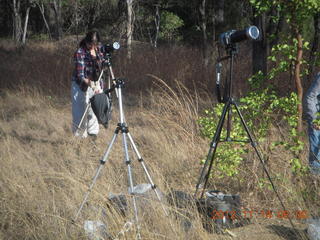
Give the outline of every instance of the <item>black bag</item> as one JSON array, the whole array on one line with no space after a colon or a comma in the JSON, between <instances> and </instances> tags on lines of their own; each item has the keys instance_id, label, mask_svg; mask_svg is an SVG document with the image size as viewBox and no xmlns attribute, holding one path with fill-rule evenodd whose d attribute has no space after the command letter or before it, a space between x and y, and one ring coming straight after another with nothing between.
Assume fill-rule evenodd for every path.
<instances>
[{"instance_id":1,"label":"black bag","mask_svg":"<svg viewBox=\"0 0 320 240\"><path fill-rule=\"evenodd\" d=\"M96 94L92 97L90 99L92 109L97 118L99 123L104 125L106 128L108 125L108 121L110 120L111 116L111 100L108 95L109 94L103 93L99 93L101 94Z\"/></svg>"},{"instance_id":2,"label":"black bag","mask_svg":"<svg viewBox=\"0 0 320 240\"><path fill-rule=\"evenodd\" d=\"M203 217L203 225L206 230L210 232L223 233L223 229L229 228L233 228L242 226L246 225L250 223L250 219L242 216L240 196L238 195L224 194L223 192L215 190L211 190L206 192L206 198L203 198L198 201L198 209Z\"/></svg>"}]
</instances>

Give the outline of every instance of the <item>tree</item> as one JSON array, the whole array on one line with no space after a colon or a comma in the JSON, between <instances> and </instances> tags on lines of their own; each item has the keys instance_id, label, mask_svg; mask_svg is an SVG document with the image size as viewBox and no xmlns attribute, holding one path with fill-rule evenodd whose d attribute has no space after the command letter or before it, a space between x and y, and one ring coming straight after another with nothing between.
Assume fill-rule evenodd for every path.
<instances>
[{"instance_id":1,"label":"tree","mask_svg":"<svg viewBox=\"0 0 320 240\"><path fill-rule=\"evenodd\" d=\"M212 1L210 1L202 0L199 5L199 22L200 28L202 32L202 45L204 61L205 66L208 66L210 58L210 43L208 40L209 38L212 39L212 46L214 49L216 42L216 26L224 22L224 0ZM211 35L207 25L212 26L211 31Z\"/></svg>"},{"instance_id":2,"label":"tree","mask_svg":"<svg viewBox=\"0 0 320 240\"><path fill-rule=\"evenodd\" d=\"M255 74L261 71L265 76L268 71L268 59L267 59L271 52L273 46L278 43L279 39L279 35L283 28L284 24L284 19L283 12L278 8L271 8L264 12L260 8L253 4L253 24L258 27L261 33L261 37L259 41L253 41L252 46L253 46L252 61L252 73Z\"/></svg>"},{"instance_id":3,"label":"tree","mask_svg":"<svg viewBox=\"0 0 320 240\"><path fill-rule=\"evenodd\" d=\"M12 0L12 6L13 24L13 39L14 39L16 43L19 43L21 40L22 34L22 30L21 13L21 1L19 0Z\"/></svg>"},{"instance_id":4,"label":"tree","mask_svg":"<svg viewBox=\"0 0 320 240\"><path fill-rule=\"evenodd\" d=\"M0 1L0 36L8 36L8 35L12 30L12 22L13 24L12 15L13 11L10 9L12 9L11 4L12 0L2 0L4 1ZM10 11L7 10L9 9Z\"/></svg>"},{"instance_id":5,"label":"tree","mask_svg":"<svg viewBox=\"0 0 320 240\"><path fill-rule=\"evenodd\" d=\"M56 40L60 40L61 39L63 35L63 31L62 26L63 26L62 9L62 0L51 0L50 2L51 16L50 21L54 30L53 32L53 36Z\"/></svg>"},{"instance_id":6,"label":"tree","mask_svg":"<svg viewBox=\"0 0 320 240\"><path fill-rule=\"evenodd\" d=\"M26 7L25 18L23 32L22 41L23 46L26 42L27 29L29 20L29 17L30 9L35 6L35 1L33 0L28 0L26 4L28 5Z\"/></svg>"},{"instance_id":7,"label":"tree","mask_svg":"<svg viewBox=\"0 0 320 240\"><path fill-rule=\"evenodd\" d=\"M132 54L132 44L133 26L134 19L133 14L133 0L127 0L127 35L126 33L127 41L127 57L130 61Z\"/></svg>"},{"instance_id":8,"label":"tree","mask_svg":"<svg viewBox=\"0 0 320 240\"><path fill-rule=\"evenodd\" d=\"M144 27L147 29L147 33L149 37L150 44L154 47L157 48L160 29L161 17L161 10L163 6L162 6L161 2L164 2L160 0L153 0L155 1L150 0L141 5L146 11L142 12L144 16L139 17L144 19L143 23L145 23L147 27ZM140 28L143 27L140 23ZM142 32L142 29L139 30Z\"/></svg>"},{"instance_id":9,"label":"tree","mask_svg":"<svg viewBox=\"0 0 320 240\"><path fill-rule=\"evenodd\" d=\"M181 40L182 37L178 31L179 28L183 26L184 23L183 20L173 13L168 11L162 11L161 15L160 26L160 31L159 35L161 39L162 39L169 42L175 42Z\"/></svg>"},{"instance_id":10,"label":"tree","mask_svg":"<svg viewBox=\"0 0 320 240\"><path fill-rule=\"evenodd\" d=\"M203 54L205 62L205 66L208 66L209 59L208 46L207 28L206 19L206 0L202 0L200 3L199 7L200 19L200 26L202 31L203 49Z\"/></svg>"},{"instance_id":11,"label":"tree","mask_svg":"<svg viewBox=\"0 0 320 240\"><path fill-rule=\"evenodd\" d=\"M299 115L298 124L298 132L302 132L302 115L303 111L302 107L303 89L301 79L301 67L303 55L303 39L302 35L303 29L304 24L309 17L315 15L320 9L320 2L317 0L305 0L303 1L299 0L295 0L287 2L281 1L279 0L279 3L286 13L287 19L292 30L292 36L296 42L296 55L294 63L294 77L296 85L297 90L298 98L300 102L298 105L298 111Z\"/></svg>"},{"instance_id":12,"label":"tree","mask_svg":"<svg viewBox=\"0 0 320 240\"><path fill-rule=\"evenodd\" d=\"M267 42L268 44L268 38L267 36L263 36L258 40L260 41L253 41L252 48L252 75L256 74L261 71L265 76L267 73L267 60L268 50L269 48ZM255 16L253 20L253 24L259 28L261 36L262 35L266 35L266 20L265 22L266 15L264 12L263 14L259 16Z\"/></svg>"},{"instance_id":13,"label":"tree","mask_svg":"<svg viewBox=\"0 0 320 240\"><path fill-rule=\"evenodd\" d=\"M14 39L16 43L21 44L19 43L25 44L26 40L27 30L29 18L30 9L34 6L34 2L33 0L29 0L22 2L20 1L22 0L12 0L12 4L11 6L13 18L13 39ZM22 13L25 8L25 12L24 25L22 28Z\"/></svg>"},{"instance_id":14,"label":"tree","mask_svg":"<svg viewBox=\"0 0 320 240\"><path fill-rule=\"evenodd\" d=\"M154 18L155 30L155 34L154 38L153 45L156 49L157 46L157 43L159 34L160 26L160 13L159 8L160 8L159 4L156 4L155 7L155 14Z\"/></svg>"},{"instance_id":15,"label":"tree","mask_svg":"<svg viewBox=\"0 0 320 240\"><path fill-rule=\"evenodd\" d=\"M291 44L295 49L295 56L290 55L287 61L292 62L294 78L295 83L299 102L298 105L298 119L297 130L300 134L302 131L302 103L303 91L301 77L301 66L303 58L303 49L304 45L303 40L303 28L305 23L309 18L309 16L313 16L320 11L320 2L317 0L293 0L289 1L281 0L274 0L270 1L266 0L250 0L251 4L260 12L260 14L276 9L282 13L284 17L290 28L289 36L292 40Z\"/></svg>"},{"instance_id":16,"label":"tree","mask_svg":"<svg viewBox=\"0 0 320 240\"><path fill-rule=\"evenodd\" d=\"M46 19L45 13L44 0L39 0L37 1L36 2L36 3L39 9L44 22L46 28L49 36L49 40L50 39L52 38L50 28L48 23Z\"/></svg>"},{"instance_id":17,"label":"tree","mask_svg":"<svg viewBox=\"0 0 320 240\"><path fill-rule=\"evenodd\" d=\"M212 20L212 32L213 46L216 40L217 40L215 34L216 36L216 27L220 24L224 23L225 19L225 10L224 12L225 4L225 0L217 0L219 1L214 1L213 9Z\"/></svg>"},{"instance_id":18,"label":"tree","mask_svg":"<svg viewBox=\"0 0 320 240\"><path fill-rule=\"evenodd\" d=\"M27 28L29 19L29 15L31 7L31 5L28 5L26 10L25 17L24 27L23 29L22 44L24 45L26 41Z\"/></svg>"}]
</instances>

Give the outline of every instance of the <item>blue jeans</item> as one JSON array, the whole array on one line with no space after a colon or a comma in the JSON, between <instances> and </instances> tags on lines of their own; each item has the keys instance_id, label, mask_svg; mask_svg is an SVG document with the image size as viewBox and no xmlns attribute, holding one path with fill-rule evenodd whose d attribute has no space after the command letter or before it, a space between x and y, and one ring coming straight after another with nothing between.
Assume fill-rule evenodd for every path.
<instances>
[{"instance_id":1,"label":"blue jeans","mask_svg":"<svg viewBox=\"0 0 320 240\"><path fill-rule=\"evenodd\" d=\"M317 130L312 127L310 123L308 127L309 142L310 146L309 157L309 165L311 169L311 173L312 172L316 174L320 174L320 130Z\"/></svg>"}]
</instances>

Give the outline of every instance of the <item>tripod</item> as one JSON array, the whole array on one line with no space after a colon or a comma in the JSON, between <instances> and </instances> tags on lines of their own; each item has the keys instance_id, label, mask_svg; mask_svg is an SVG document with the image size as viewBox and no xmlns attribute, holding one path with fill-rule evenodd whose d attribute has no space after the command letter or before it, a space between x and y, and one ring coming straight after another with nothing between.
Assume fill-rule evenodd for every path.
<instances>
[{"instance_id":1,"label":"tripod","mask_svg":"<svg viewBox=\"0 0 320 240\"><path fill-rule=\"evenodd\" d=\"M229 44L226 49L229 54L225 57L218 59L217 72L217 86L218 94L217 92L219 102L224 102L225 104L214 135L210 145L209 151L198 181L196 186L196 190L193 197L197 197L199 189L202 188L200 198L203 198L204 193L208 183L210 177L210 173L212 169L215 156L218 146L219 142L250 142L262 165L264 171L267 177L271 184L272 188L280 202L280 203L285 212L286 210L284 204L278 193L267 169L264 162L262 155L257 147L257 143L254 139L253 135L251 134L242 114L239 109L238 105L232 97L232 89L234 57L237 49L235 44ZM230 135L231 129L231 119L232 107L234 107L241 121L243 127L248 137L249 141L238 141L231 139ZM220 78L220 71L221 65L220 61L230 59L229 78L226 85L226 95L222 101L221 99L219 86ZM227 117L227 135L225 140L223 141L220 139L222 130L226 119ZM291 224L295 230L295 228L290 218L289 219Z\"/></svg>"},{"instance_id":2,"label":"tripod","mask_svg":"<svg viewBox=\"0 0 320 240\"><path fill-rule=\"evenodd\" d=\"M125 164L127 165L128 180L129 186L129 192L132 196L134 215L135 222L138 224L138 211L134 189L134 184L132 174L131 165L131 161L129 156L128 145L128 140L138 159L150 184L156 195L158 200L161 201L160 193L158 191L148 171L143 159L140 154L134 141L130 133L125 120L123 108L122 93L122 89L124 86L124 79L114 79L113 73L112 71L111 64L109 61L109 68L111 76L113 80L113 86L109 89L114 89L116 92L118 97L119 111L119 121L115 129L114 134L102 158L91 183L77 212L73 221L77 220L84 205L87 201L90 193L92 190L103 167L107 161L112 148L120 132L122 135L122 142L125 160ZM167 213L163 205L162 204L162 208L167 216Z\"/></svg>"}]
</instances>

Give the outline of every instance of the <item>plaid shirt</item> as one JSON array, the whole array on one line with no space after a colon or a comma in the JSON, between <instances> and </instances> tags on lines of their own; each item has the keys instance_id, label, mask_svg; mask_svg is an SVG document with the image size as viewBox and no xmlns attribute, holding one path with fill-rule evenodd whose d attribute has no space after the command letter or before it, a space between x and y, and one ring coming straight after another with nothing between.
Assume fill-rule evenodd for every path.
<instances>
[{"instance_id":1,"label":"plaid shirt","mask_svg":"<svg viewBox=\"0 0 320 240\"><path fill-rule=\"evenodd\" d=\"M97 56L96 60L92 58L92 57L89 50L81 47L75 52L74 57L75 68L73 72L72 79L72 81L76 81L79 85L84 81L84 78L91 78L91 80L94 80L96 72L97 69L94 68L99 68L100 65L101 67L101 60L103 59L103 55L101 52L99 46L96 52Z\"/></svg>"}]
</instances>

